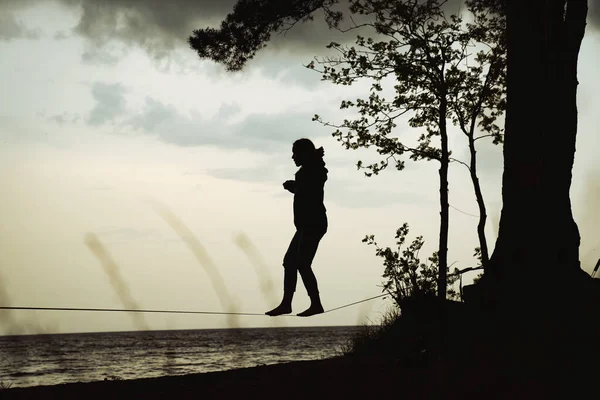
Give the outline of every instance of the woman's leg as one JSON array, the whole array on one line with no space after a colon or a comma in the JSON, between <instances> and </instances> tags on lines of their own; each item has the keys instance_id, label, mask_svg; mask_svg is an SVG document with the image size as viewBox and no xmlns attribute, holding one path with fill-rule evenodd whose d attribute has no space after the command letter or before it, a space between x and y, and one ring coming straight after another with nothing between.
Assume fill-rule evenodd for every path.
<instances>
[{"instance_id":1,"label":"woman's leg","mask_svg":"<svg viewBox=\"0 0 600 400\"><path fill-rule=\"evenodd\" d=\"M298 267L297 262L299 247L300 236L300 232L296 231L291 241L287 251L284 257L283 263L284 271L284 293L289 293L293 294L295 292L297 284L297 279Z\"/></svg>"},{"instance_id":2,"label":"woman's leg","mask_svg":"<svg viewBox=\"0 0 600 400\"><path fill-rule=\"evenodd\" d=\"M304 285L311 300L311 304L308 309L298 314L300 316L309 316L325 312L320 299L317 281L311 266L320 242L326 231L326 228L318 229L304 229L300 231L298 249L297 268L302 278Z\"/></svg>"},{"instance_id":3,"label":"woman's leg","mask_svg":"<svg viewBox=\"0 0 600 400\"><path fill-rule=\"evenodd\" d=\"M283 260L284 272L284 291L283 298L279 306L274 309L267 312L264 314L271 316L275 316L284 314L288 314L292 312L292 308L291 308L293 296L297 285L297 265L296 261L298 257L297 255L299 246L299 239L300 235L297 230L291 241Z\"/></svg>"}]
</instances>

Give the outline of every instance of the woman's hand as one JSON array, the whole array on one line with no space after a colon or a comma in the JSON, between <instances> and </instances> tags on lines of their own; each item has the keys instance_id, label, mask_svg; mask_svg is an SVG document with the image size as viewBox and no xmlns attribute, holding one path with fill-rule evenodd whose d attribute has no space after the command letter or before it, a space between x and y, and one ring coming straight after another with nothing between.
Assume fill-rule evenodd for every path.
<instances>
[{"instance_id":1,"label":"woman's hand","mask_svg":"<svg viewBox=\"0 0 600 400\"><path fill-rule=\"evenodd\" d=\"M288 180L283 183L284 190L285 189L291 192L291 193L295 193L296 186L296 182L293 180Z\"/></svg>"}]
</instances>

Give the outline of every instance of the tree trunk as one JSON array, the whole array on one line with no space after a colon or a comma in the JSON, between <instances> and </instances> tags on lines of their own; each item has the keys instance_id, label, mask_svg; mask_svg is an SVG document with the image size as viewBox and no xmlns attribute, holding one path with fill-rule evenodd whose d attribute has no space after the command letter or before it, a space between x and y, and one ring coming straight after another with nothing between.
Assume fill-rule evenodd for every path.
<instances>
[{"instance_id":1,"label":"tree trunk","mask_svg":"<svg viewBox=\"0 0 600 400\"><path fill-rule=\"evenodd\" d=\"M477 232L480 245L482 266L486 272L488 266L489 258L487 242L485 234L485 228L487 217L486 208L477 173L476 151L475 146L475 140L473 134L468 137L470 154L470 174L474 189L479 211L479 219L477 227ZM470 131L473 132L474 128Z\"/></svg>"},{"instance_id":2,"label":"tree trunk","mask_svg":"<svg viewBox=\"0 0 600 400\"><path fill-rule=\"evenodd\" d=\"M600 301L598 280L593 280L581 270L578 255L580 238L577 226L573 218L569 194L572 176L577 128L577 59L586 24L587 0L507 0L508 75L507 79L507 109L504 146L503 205L496 247L490 261L490 267L480 287L484 291L472 290L473 298L481 297L488 306L480 316L489 316L486 337L492 350L485 356L486 362L520 370L523 377L530 377L534 371L541 371L546 382L558 382L566 389L564 397L579 397L573 391L595 384L596 380L588 366L599 359L599 348L590 344L597 340L600 329L600 320L597 316Z\"/></svg>"},{"instance_id":3,"label":"tree trunk","mask_svg":"<svg viewBox=\"0 0 600 400\"><path fill-rule=\"evenodd\" d=\"M446 94L444 92L441 97L440 110L440 119L439 123L441 143L441 163L439 171L440 181L440 216L439 257L438 297L444 300L446 299L447 285L447 267L448 263L447 258L448 247L449 215L448 188L448 174L449 158L448 139L446 122L447 108Z\"/></svg>"},{"instance_id":4,"label":"tree trunk","mask_svg":"<svg viewBox=\"0 0 600 400\"><path fill-rule=\"evenodd\" d=\"M490 265L492 279L499 284L500 292L510 293L515 283L519 283L524 295L532 296L532 289L539 288L541 279L550 278L550 282L558 282L581 273L578 253L580 239L577 226L573 218L569 194L572 175L577 127L577 59L586 24L587 0L507 0L507 31L508 49L507 104L504 150L504 166L502 196L503 204L498 237Z\"/></svg>"}]
</instances>

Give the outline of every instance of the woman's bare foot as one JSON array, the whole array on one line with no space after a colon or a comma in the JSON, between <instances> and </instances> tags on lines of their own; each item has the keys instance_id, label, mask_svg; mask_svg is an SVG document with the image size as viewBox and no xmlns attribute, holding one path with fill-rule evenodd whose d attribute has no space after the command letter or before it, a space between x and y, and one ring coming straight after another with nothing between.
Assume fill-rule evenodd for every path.
<instances>
[{"instance_id":1,"label":"woman's bare foot","mask_svg":"<svg viewBox=\"0 0 600 400\"><path fill-rule=\"evenodd\" d=\"M321 304L317 304L319 305L312 305L306 310L298 314L297 315L301 317L306 317L318 314L324 313L324 310Z\"/></svg>"},{"instance_id":2,"label":"woman's bare foot","mask_svg":"<svg viewBox=\"0 0 600 400\"><path fill-rule=\"evenodd\" d=\"M287 314L290 314L292 311L291 305L287 305L281 304L279 306L272 310L266 312L265 314L271 316L275 316Z\"/></svg>"}]
</instances>

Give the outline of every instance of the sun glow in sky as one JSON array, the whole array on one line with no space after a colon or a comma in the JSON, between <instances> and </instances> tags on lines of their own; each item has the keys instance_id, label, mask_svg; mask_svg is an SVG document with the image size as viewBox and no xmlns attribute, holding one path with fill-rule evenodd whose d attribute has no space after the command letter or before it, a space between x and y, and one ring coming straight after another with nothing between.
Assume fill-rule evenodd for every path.
<instances>
[{"instance_id":1,"label":"sun glow in sky","mask_svg":"<svg viewBox=\"0 0 600 400\"><path fill-rule=\"evenodd\" d=\"M372 247L360 242L366 234L374 234L381 245L393 245L395 230L404 222L410 223L411 236L424 235L426 255L436 249L439 222L437 164L408 162L405 171L390 170L370 179L355 167L357 160L378 161L375 150L347 151L330 135L333 130L310 120L315 113L332 122L347 116L338 108L341 100L366 95L367 83L342 88L320 80L320 74L302 67L315 56L327 55L328 31L316 17L313 28L301 26L288 37L279 37L240 73L226 73L222 67L198 58L185 42L192 29L216 23L231 9L233 1L173 1L168 9L160 8L168 2L106 2L57 0L0 1L0 179L2 190L0 215L0 305L11 306L123 308L122 287L142 309L224 311L223 299L198 251L218 270L235 311L261 313L275 306L281 295L283 274L282 259L293 233L292 196L280 186L297 171L291 159L292 141L305 136L324 148L329 176L325 191L330 226L313 264L326 310L379 294L383 267ZM600 256L598 237L600 188L598 153L600 34L590 23L580 55L579 132L572 190L573 209L582 236L581 265L589 273ZM390 303L381 299L308 319L182 315L144 315L148 329L172 329L271 326L349 325L376 322ZM128 314L4 311L0 333L108 331L136 329L135 321ZM450 170L450 229L449 262L459 269L475 265L476 229L477 206L466 168L453 163ZM502 148L483 142L479 150L480 175L488 208L487 238L492 251L501 209ZM123 286L119 289L85 240L94 235L115 263ZM159 210L166 207L194 236L200 250L181 237ZM465 139L453 133L451 143L454 157L466 159ZM309 300L300 281L293 311L303 311ZM398 126L399 135L417 135L413 128ZM465 284L477 274L465 275Z\"/></svg>"}]
</instances>

